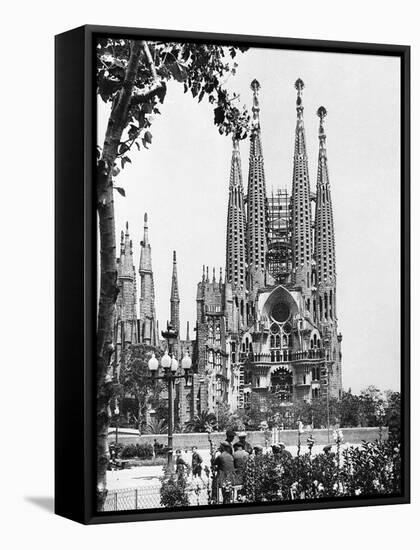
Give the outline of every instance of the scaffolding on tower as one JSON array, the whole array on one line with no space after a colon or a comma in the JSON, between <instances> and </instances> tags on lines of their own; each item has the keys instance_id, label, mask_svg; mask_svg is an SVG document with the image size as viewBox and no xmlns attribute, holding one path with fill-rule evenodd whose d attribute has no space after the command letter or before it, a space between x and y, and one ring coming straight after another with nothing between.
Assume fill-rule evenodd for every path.
<instances>
[{"instance_id":1,"label":"scaffolding on tower","mask_svg":"<svg viewBox=\"0 0 420 550\"><path fill-rule=\"evenodd\" d=\"M291 196L286 189L277 189L277 192L272 191L271 197L267 197L268 207L268 248L266 262L269 273L274 279L277 284L284 284L290 281L292 266L291 237Z\"/></svg>"}]
</instances>

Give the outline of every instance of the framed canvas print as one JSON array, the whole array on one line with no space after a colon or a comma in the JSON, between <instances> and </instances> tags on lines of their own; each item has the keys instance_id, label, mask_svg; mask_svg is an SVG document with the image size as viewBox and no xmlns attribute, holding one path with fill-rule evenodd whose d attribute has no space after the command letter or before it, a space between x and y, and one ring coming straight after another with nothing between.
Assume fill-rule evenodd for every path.
<instances>
[{"instance_id":1,"label":"framed canvas print","mask_svg":"<svg viewBox=\"0 0 420 550\"><path fill-rule=\"evenodd\" d=\"M56 513L84 523L96 523L403 503L409 503L409 47L127 28L85 26L56 36Z\"/></svg>"}]
</instances>

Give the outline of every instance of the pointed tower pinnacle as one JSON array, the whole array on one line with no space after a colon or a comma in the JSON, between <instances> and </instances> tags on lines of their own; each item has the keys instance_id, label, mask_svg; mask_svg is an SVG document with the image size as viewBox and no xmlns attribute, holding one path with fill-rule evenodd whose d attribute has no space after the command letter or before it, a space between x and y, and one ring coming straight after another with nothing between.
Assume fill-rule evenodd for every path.
<instances>
[{"instance_id":1,"label":"pointed tower pinnacle","mask_svg":"<svg viewBox=\"0 0 420 550\"><path fill-rule=\"evenodd\" d=\"M148 245L149 244L148 235L148 218L147 211L144 215L144 237L143 239L144 245Z\"/></svg>"},{"instance_id":2,"label":"pointed tower pinnacle","mask_svg":"<svg viewBox=\"0 0 420 550\"><path fill-rule=\"evenodd\" d=\"M324 107L320 107L317 112L320 121L319 128L319 151L317 181L316 209L315 226L315 257L318 289L322 291L328 291L325 296L327 311L324 310L324 318L326 312L328 316L334 314L335 304L336 268L335 261L335 241L332 206L327 162L326 145L326 136L324 126L324 122L327 112Z\"/></svg>"},{"instance_id":3,"label":"pointed tower pinnacle","mask_svg":"<svg viewBox=\"0 0 420 550\"><path fill-rule=\"evenodd\" d=\"M127 222L125 234L121 230L120 256L117 261L118 275L118 283L119 291L116 304L117 314L119 326L116 327L117 333L117 343L124 345L124 343L137 343L138 339L137 331L136 286L135 269L133 261L133 253Z\"/></svg>"},{"instance_id":4,"label":"pointed tower pinnacle","mask_svg":"<svg viewBox=\"0 0 420 550\"><path fill-rule=\"evenodd\" d=\"M140 335L140 342L155 346L158 344L158 340L156 324L155 301L155 294L151 255L151 247L149 243L148 228L148 223L147 212L144 215L144 234L143 239L140 243L141 248L140 255L140 263L139 267L140 283L139 317Z\"/></svg>"},{"instance_id":5,"label":"pointed tower pinnacle","mask_svg":"<svg viewBox=\"0 0 420 550\"><path fill-rule=\"evenodd\" d=\"M258 93L261 87L259 83L255 78L251 83L251 89L253 92L253 99L252 114L253 112L252 126L259 129L260 123L259 115L260 111L258 96Z\"/></svg>"},{"instance_id":6,"label":"pointed tower pinnacle","mask_svg":"<svg viewBox=\"0 0 420 550\"><path fill-rule=\"evenodd\" d=\"M294 283L298 286L302 287L304 294L310 293L311 283L311 271L312 247L310 193L310 188L308 166L303 119L303 112L302 93L304 84L302 80L298 79L295 84L297 92L296 108L297 112L297 119L295 137L294 159L292 189L292 245L294 276Z\"/></svg>"},{"instance_id":7,"label":"pointed tower pinnacle","mask_svg":"<svg viewBox=\"0 0 420 550\"><path fill-rule=\"evenodd\" d=\"M255 280L263 280L262 274L265 270L265 261L267 245L267 236L266 232L267 228L267 206L264 164L261 140L260 121L259 115L260 111L258 95L261 86L257 80L253 80L251 84L251 88L253 92L253 105L252 109L253 113L252 127L250 140L249 173L248 183L247 232L247 251L249 268L260 275L255 278Z\"/></svg>"},{"instance_id":8,"label":"pointed tower pinnacle","mask_svg":"<svg viewBox=\"0 0 420 550\"><path fill-rule=\"evenodd\" d=\"M317 179L315 229L315 237L314 256L316 271L316 309L315 314L317 323L321 328L321 338L323 338L327 356L334 361L328 385L326 389L332 397L340 397L342 389L342 375L341 348L342 334L338 333L336 303L336 274L335 241L332 205L327 161L326 138L324 123L327 112L324 107L319 107L317 114L320 120L319 125L319 149Z\"/></svg>"},{"instance_id":9,"label":"pointed tower pinnacle","mask_svg":"<svg viewBox=\"0 0 420 550\"><path fill-rule=\"evenodd\" d=\"M124 232L125 231L121 230L120 239L120 260L121 258L121 257L124 253Z\"/></svg>"},{"instance_id":10,"label":"pointed tower pinnacle","mask_svg":"<svg viewBox=\"0 0 420 550\"><path fill-rule=\"evenodd\" d=\"M126 231L124 236L123 231L121 231L121 246L120 267L120 271L119 276L124 277L133 278L133 258L132 249L130 245L130 238L129 233L128 222L126 222Z\"/></svg>"},{"instance_id":11,"label":"pointed tower pinnacle","mask_svg":"<svg viewBox=\"0 0 420 550\"><path fill-rule=\"evenodd\" d=\"M180 301L179 296L178 285L177 268L176 251L173 251L173 260L172 283L171 287L170 308L170 318L172 327L179 333L180 328L179 307Z\"/></svg>"},{"instance_id":12,"label":"pointed tower pinnacle","mask_svg":"<svg viewBox=\"0 0 420 550\"><path fill-rule=\"evenodd\" d=\"M233 287L242 288L245 286L245 263L246 259L245 226L245 214L241 164L239 145L239 141L234 138L231 165L229 185L229 192L226 241L226 276L227 280Z\"/></svg>"}]
</instances>

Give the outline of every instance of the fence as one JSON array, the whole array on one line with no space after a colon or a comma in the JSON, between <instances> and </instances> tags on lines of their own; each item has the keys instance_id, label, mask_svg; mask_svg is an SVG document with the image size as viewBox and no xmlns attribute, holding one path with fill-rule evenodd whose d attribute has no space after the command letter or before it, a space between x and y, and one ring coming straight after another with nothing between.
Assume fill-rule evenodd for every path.
<instances>
[{"instance_id":1,"label":"fence","mask_svg":"<svg viewBox=\"0 0 420 550\"><path fill-rule=\"evenodd\" d=\"M145 487L127 488L109 491L105 502L104 511L108 512L115 511L138 510L163 508L160 501L160 483ZM208 500L207 485L203 482L197 482L188 487L188 495L191 506L204 505L208 505Z\"/></svg>"}]
</instances>

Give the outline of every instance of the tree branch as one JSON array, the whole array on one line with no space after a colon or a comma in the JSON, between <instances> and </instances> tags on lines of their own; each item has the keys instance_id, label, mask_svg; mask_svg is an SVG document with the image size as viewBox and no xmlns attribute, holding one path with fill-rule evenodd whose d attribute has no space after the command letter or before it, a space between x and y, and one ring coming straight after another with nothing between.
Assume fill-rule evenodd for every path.
<instances>
[{"instance_id":1,"label":"tree branch","mask_svg":"<svg viewBox=\"0 0 420 550\"><path fill-rule=\"evenodd\" d=\"M147 91L142 93L134 94L131 99L131 104L132 106L147 102L160 92L162 90L166 90L166 83L163 81L158 81Z\"/></svg>"},{"instance_id":2,"label":"tree branch","mask_svg":"<svg viewBox=\"0 0 420 550\"><path fill-rule=\"evenodd\" d=\"M154 80L157 81L158 77L155 64L154 63L147 41L141 41L141 45L145 54L145 56L152 74Z\"/></svg>"},{"instance_id":3,"label":"tree branch","mask_svg":"<svg viewBox=\"0 0 420 550\"><path fill-rule=\"evenodd\" d=\"M159 79L156 67L149 48L147 41L141 41L140 45L142 48L153 79L154 83L151 88L146 91L142 93L137 94L133 94L131 101L131 105L137 105L146 102L151 99L156 95L162 90L166 90L166 85L164 81Z\"/></svg>"}]
</instances>

